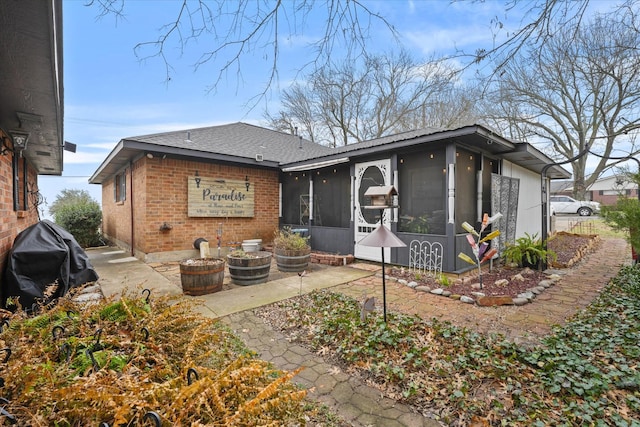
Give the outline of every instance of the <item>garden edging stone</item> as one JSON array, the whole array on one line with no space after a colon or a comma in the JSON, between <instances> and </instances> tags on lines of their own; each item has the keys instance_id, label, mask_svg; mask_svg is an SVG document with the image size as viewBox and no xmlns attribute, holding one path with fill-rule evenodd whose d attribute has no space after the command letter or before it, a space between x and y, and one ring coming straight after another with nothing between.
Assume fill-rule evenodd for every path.
<instances>
[{"instance_id":1,"label":"garden edging stone","mask_svg":"<svg viewBox=\"0 0 640 427\"><path fill-rule=\"evenodd\" d=\"M474 304L485 307L494 306L512 305L521 306L530 303L547 289L556 284L561 280L561 276L554 272L549 272L544 280L539 281L538 286L530 288L514 297L506 295L488 296L482 292L476 291L470 293L473 297L455 294L442 288L431 289L430 287L423 285L419 285L413 281L409 282L404 279L400 279L390 276L384 276L388 280L395 281L400 284L411 288L418 292L423 292L460 301L467 304ZM471 285L471 289L481 289L480 285L475 283ZM523 277L519 274L515 274L512 279L518 281L518 276Z\"/></svg>"}]
</instances>

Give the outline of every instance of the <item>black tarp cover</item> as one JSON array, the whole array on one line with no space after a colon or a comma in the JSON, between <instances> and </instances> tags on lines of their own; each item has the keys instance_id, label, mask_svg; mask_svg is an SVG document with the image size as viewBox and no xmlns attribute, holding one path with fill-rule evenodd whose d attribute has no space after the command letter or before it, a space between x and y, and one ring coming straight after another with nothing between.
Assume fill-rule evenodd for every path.
<instances>
[{"instance_id":1,"label":"black tarp cover","mask_svg":"<svg viewBox=\"0 0 640 427\"><path fill-rule=\"evenodd\" d=\"M70 289L98 279L98 275L94 270L85 252L79 245L71 233L49 220L42 220L19 233L16 238L9 254L1 289L2 307L6 306L7 297L19 297L19 304L26 309L31 308L34 302L46 302L65 295ZM52 288L48 290L46 299L45 292L50 285ZM52 287L57 281L57 289Z\"/></svg>"}]
</instances>

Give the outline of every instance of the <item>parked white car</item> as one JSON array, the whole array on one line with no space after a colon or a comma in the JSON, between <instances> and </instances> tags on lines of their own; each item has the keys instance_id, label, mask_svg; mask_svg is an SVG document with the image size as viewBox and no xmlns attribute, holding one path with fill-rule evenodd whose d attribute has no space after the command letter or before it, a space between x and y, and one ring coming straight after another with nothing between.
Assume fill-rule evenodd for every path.
<instances>
[{"instance_id":1,"label":"parked white car","mask_svg":"<svg viewBox=\"0 0 640 427\"><path fill-rule=\"evenodd\" d=\"M551 215L560 214L577 214L581 216L588 216L599 213L601 206L599 202L585 201L579 201L567 196L550 196L550 209Z\"/></svg>"}]
</instances>

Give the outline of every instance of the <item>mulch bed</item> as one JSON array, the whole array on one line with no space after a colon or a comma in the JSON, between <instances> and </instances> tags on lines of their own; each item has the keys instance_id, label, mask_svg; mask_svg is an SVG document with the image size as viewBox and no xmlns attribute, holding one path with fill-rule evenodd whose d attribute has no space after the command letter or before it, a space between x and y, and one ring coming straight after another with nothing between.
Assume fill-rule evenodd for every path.
<instances>
[{"instance_id":1,"label":"mulch bed","mask_svg":"<svg viewBox=\"0 0 640 427\"><path fill-rule=\"evenodd\" d=\"M506 296L514 298L530 289L538 286L541 281L549 278L550 273L528 268L522 268L508 267L500 264L489 270L485 264L482 269L482 286L481 286L477 269L471 270L461 277L450 279L449 284L442 284L433 277L424 274L420 275L406 268L392 267L387 270L388 275L396 279L403 279L408 282L416 282L418 286L423 286L433 290L439 288L449 292L453 295L477 297L474 293L480 292L486 296ZM549 267L556 268L566 268L570 267L596 248L600 241L599 235L582 235L563 232L558 232L548 241L548 249L557 254L555 259ZM505 283L502 279L506 279L509 283Z\"/></svg>"}]
</instances>

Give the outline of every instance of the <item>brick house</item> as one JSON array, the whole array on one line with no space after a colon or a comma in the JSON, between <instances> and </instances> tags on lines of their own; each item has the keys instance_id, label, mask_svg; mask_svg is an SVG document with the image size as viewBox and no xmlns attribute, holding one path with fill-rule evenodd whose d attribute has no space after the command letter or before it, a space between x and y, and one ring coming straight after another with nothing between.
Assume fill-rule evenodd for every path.
<instances>
[{"instance_id":1,"label":"brick house","mask_svg":"<svg viewBox=\"0 0 640 427\"><path fill-rule=\"evenodd\" d=\"M619 197L634 198L638 198L639 194L637 184L631 181L623 174L616 174L599 179L586 189L584 199L600 203L603 205L615 205ZM559 181L551 183L551 195L565 195L573 197L573 181Z\"/></svg>"},{"instance_id":2,"label":"brick house","mask_svg":"<svg viewBox=\"0 0 640 427\"><path fill-rule=\"evenodd\" d=\"M382 222L409 246L415 241L442 246L442 271L456 272L469 268L457 258L458 251L470 252L462 222L478 225L484 213L501 212L505 217L496 225L503 233L503 242L527 233L540 233L542 226L542 196L548 193L549 179L566 179L571 175L529 144L511 142L479 124L450 130L422 129L337 148L324 147L298 137L243 123L225 125L121 139L88 181L102 186L103 232L107 238L144 260L177 259L191 253L195 239L206 238L215 249L220 227L222 255L232 243L257 238L269 243L277 227L290 226L309 233L313 250L352 255L374 261L381 259L381 249L365 247L357 243ZM397 207L383 211L364 208L369 203L364 194L370 185L393 185L397 190ZM391 263L410 264L409 249L386 249ZM545 173L545 194L540 183L543 169Z\"/></svg>"},{"instance_id":3,"label":"brick house","mask_svg":"<svg viewBox=\"0 0 640 427\"><path fill-rule=\"evenodd\" d=\"M154 254L189 250L196 238L205 237L215 246L217 231L222 225L225 248L235 242L257 238L270 241L278 225L279 209L279 159L293 161L330 151L327 147L304 141L297 137L242 123L122 139L90 179L91 183L102 184L103 234L113 242L132 251L138 257L152 259ZM218 196L216 208L204 207L205 212L198 213L197 199L203 200L202 191L207 191L208 200ZM232 200L222 203L226 191L248 197L243 200Z\"/></svg>"},{"instance_id":4,"label":"brick house","mask_svg":"<svg viewBox=\"0 0 640 427\"><path fill-rule=\"evenodd\" d=\"M8 254L18 233L39 221L38 205L39 201L38 184L38 175L61 175L63 167L63 108L62 65L62 2L57 0L0 1L0 16L3 24L0 29L0 218L0 268L4 271Z\"/></svg>"},{"instance_id":5,"label":"brick house","mask_svg":"<svg viewBox=\"0 0 640 427\"><path fill-rule=\"evenodd\" d=\"M638 198L638 185L622 175L613 175L599 179L586 190L591 200L599 202L603 205L614 205L621 196L629 198Z\"/></svg>"}]
</instances>

